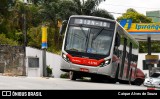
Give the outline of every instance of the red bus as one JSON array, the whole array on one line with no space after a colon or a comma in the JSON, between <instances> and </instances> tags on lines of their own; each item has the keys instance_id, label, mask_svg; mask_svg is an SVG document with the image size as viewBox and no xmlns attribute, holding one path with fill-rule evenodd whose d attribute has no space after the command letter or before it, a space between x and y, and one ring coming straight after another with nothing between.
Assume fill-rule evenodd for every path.
<instances>
[{"instance_id":1,"label":"red bus","mask_svg":"<svg viewBox=\"0 0 160 99\"><path fill-rule=\"evenodd\" d=\"M131 83L135 84L140 85L142 84L144 80L144 76L143 72L139 69L137 68L138 52L139 45L137 41L128 33L124 29L116 20L112 20L104 18L92 16L74 15L70 17L68 21L64 21L60 31L61 35L63 32L63 30L65 30L64 39L62 48L62 52L61 57L62 55L61 66L61 70L65 72L69 72L71 80L75 80L82 77L91 77L91 80L96 81L104 80L104 79L109 81L110 82L114 83L118 81L122 83Z\"/></svg>"}]
</instances>

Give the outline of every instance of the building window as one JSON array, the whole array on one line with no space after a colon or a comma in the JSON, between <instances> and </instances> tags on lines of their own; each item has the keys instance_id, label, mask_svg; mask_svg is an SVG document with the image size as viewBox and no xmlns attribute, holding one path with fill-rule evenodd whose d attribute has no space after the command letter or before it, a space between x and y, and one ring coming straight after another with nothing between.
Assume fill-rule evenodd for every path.
<instances>
[{"instance_id":1,"label":"building window","mask_svg":"<svg viewBox=\"0 0 160 99\"><path fill-rule=\"evenodd\" d=\"M28 58L28 67L34 68L38 68L39 66L39 58Z\"/></svg>"},{"instance_id":2,"label":"building window","mask_svg":"<svg viewBox=\"0 0 160 99\"><path fill-rule=\"evenodd\" d=\"M146 60L143 60L143 70L148 70L149 69L149 65L152 65L150 66L154 67L154 64L146 64Z\"/></svg>"},{"instance_id":3,"label":"building window","mask_svg":"<svg viewBox=\"0 0 160 99\"><path fill-rule=\"evenodd\" d=\"M157 67L160 67L160 59L157 65Z\"/></svg>"}]
</instances>

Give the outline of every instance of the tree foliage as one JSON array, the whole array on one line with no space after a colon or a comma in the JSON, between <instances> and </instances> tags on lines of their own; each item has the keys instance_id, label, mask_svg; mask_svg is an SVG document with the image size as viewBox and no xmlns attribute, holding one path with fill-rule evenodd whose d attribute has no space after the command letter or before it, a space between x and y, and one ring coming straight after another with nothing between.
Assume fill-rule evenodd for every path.
<instances>
[{"instance_id":1,"label":"tree foliage","mask_svg":"<svg viewBox=\"0 0 160 99\"><path fill-rule=\"evenodd\" d=\"M19 45L18 44L17 42L7 38L6 37L4 34L0 34L0 44L15 45Z\"/></svg>"},{"instance_id":2,"label":"tree foliage","mask_svg":"<svg viewBox=\"0 0 160 99\"><path fill-rule=\"evenodd\" d=\"M160 52L160 41L152 41L151 44L151 52L156 53ZM147 41L141 41L139 42L140 46L139 51L141 53L147 53L148 51L148 45Z\"/></svg>"},{"instance_id":3,"label":"tree foliage","mask_svg":"<svg viewBox=\"0 0 160 99\"><path fill-rule=\"evenodd\" d=\"M151 23L152 21L152 19L145 16L145 15L139 13L134 9L131 8L127 9L126 13L125 13L121 16L116 19L119 21L123 19L132 19L132 22L135 23ZM140 41L139 44L140 44L139 48L139 52L142 53L147 53L148 51L148 46L147 41ZM152 41L152 45L151 48L152 52L160 52L160 47L159 46L160 42L158 41Z\"/></svg>"},{"instance_id":4,"label":"tree foliage","mask_svg":"<svg viewBox=\"0 0 160 99\"><path fill-rule=\"evenodd\" d=\"M54 28L54 32L50 38L50 39L54 41L52 41L52 45L55 46L55 49L60 50L62 45L62 36L60 36L58 32L59 30L58 24L58 20L68 20L68 18L72 15L91 15L103 17L109 18L113 19L112 15L111 15L106 11L101 11L100 9L96 9L96 5L97 7L102 1L106 1L104 0L53 0L55 1L42 2L41 5L39 12L40 12L41 16L43 16L43 21L47 22L49 27L50 28ZM51 47L50 44L49 46Z\"/></svg>"},{"instance_id":5,"label":"tree foliage","mask_svg":"<svg viewBox=\"0 0 160 99\"><path fill-rule=\"evenodd\" d=\"M131 8L127 9L126 13L122 14L123 15L117 18L118 21L123 19L127 19L131 18L132 20L132 22L137 23L151 23L152 21L152 19L147 17L144 15L139 13L135 10Z\"/></svg>"},{"instance_id":6,"label":"tree foliage","mask_svg":"<svg viewBox=\"0 0 160 99\"><path fill-rule=\"evenodd\" d=\"M112 19L114 19L113 15L109 14L106 10L96 9L97 10L93 11L91 15L101 17Z\"/></svg>"},{"instance_id":7,"label":"tree foliage","mask_svg":"<svg viewBox=\"0 0 160 99\"><path fill-rule=\"evenodd\" d=\"M24 43L24 21L26 15L26 20L27 38L27 42L28 46L36 47L37 48L41 48L41 34L42 36L41 29L42 25L46 25L48 28L48 50L52 52L57 52L58 54L61 49L63 38L64 37L59 34L58 20L68 20L68 18L72 15L90 15L102 17L107 18L114 19L112 15L111 15L105 10L97 9L98 5L105 0L32 0L34 4L28 5L27 5L23 3L18 0L0 0L0 34L3 34L4 38L5 40L6 38L6 43L8 42L7 40L16 41L16 44L21 45L25 44Z\"/></svg>"}]
</instances>

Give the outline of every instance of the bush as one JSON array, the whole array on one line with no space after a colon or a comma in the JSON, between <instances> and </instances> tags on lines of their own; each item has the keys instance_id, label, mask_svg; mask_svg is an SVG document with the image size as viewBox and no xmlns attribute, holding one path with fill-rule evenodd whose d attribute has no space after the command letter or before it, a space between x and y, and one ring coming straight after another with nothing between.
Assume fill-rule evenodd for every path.
<instances>
[{"instance_id":1,"label":"bush","mask_svg":"<svg viewBox=\"0 0 160 99\"><path fill-rule=\"evenodd\" d=\"M51 77L52 75L52 68L49 67L51 66L47 66L46 71L47 69L47 77Z\"/></svg>"},{"instance_id":2,"label":"bush","mask_svg":"<svg viewBox=\"0 0 160 99\"><path fill-rule=\"evenodd\" d=\"M69 73L63 73L65 74L61 74L60 77L61 78L69 78Z\"/></svg>"},{"instance_id":3,"label":"bush","mask_svg":"<svg viewBox=\"0 0 160 99\"><path fill-rule=\"evenodd\" d=\"M14 46L19 44L17 42L12 40L13 39L6 38L6 35L4 34L0 34L0 44L2 44L13 45Z\"/></svg>"}]
</instances>

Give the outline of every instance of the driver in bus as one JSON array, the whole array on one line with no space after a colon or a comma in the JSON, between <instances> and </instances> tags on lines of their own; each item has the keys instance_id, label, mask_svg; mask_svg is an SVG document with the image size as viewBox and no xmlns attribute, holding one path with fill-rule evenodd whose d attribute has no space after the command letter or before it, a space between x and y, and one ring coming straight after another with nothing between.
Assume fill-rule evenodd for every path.
<instances>
[{"instance_id":1,"label":"driver in bus","mask_svg":"<svg viewBox=\"0 0 160 99\"><path fill-rule=\"evenodd\" d=\"M109 45L109 41L102 41L104 42L100 42L102 43L98 45L100 45L98 49L99 49L98 52L99 53L103 54L107 54L108 53Z\"/></svg>"}]
</instances>

